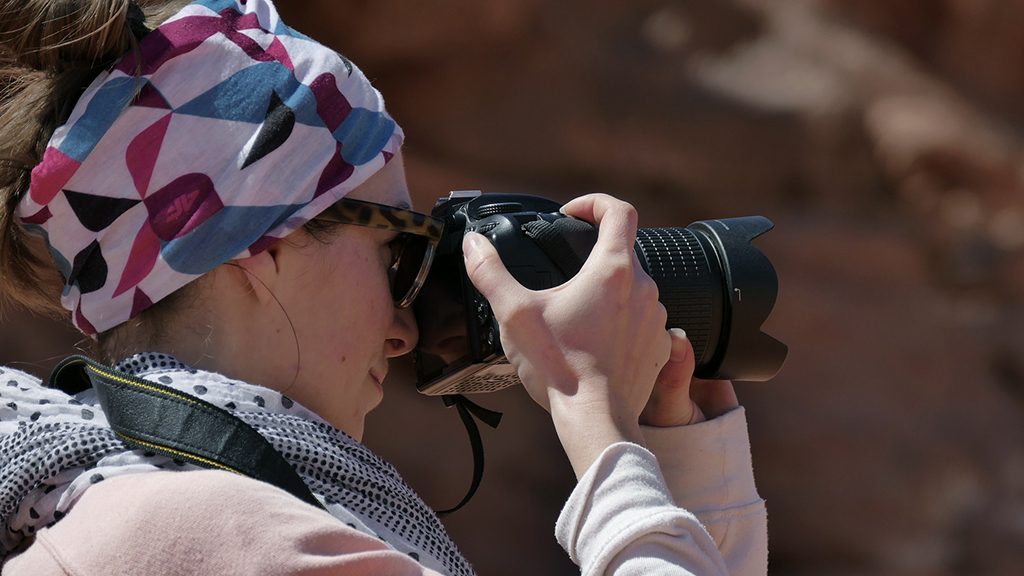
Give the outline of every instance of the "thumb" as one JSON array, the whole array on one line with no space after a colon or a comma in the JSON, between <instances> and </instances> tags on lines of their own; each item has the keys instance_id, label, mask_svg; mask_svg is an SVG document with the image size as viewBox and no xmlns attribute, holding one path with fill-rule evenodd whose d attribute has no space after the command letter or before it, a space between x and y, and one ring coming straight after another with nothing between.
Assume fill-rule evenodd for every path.
<instances>
[{"instance_id":1,"label":"thumb","mask_svg":"<svg viewBox=\"0 0 1024 576\"><path fill-rule=\"evenodd\" d=\"M491 243L481 234L472 232L465 234L463 240L463 250L467 274L474 285L487 300L494 306L502 307L502 303L518 298L520 292L525 290L506 269L497 251Z\"/></svg>"}]
</instances>

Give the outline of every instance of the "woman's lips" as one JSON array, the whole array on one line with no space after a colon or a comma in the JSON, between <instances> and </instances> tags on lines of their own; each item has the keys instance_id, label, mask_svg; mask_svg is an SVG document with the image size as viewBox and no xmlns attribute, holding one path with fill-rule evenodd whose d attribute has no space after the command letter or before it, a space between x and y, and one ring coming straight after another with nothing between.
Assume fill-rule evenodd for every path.
<instances>
[{"instance_id":1,"label":"woman's lips","mask_svg":"<svg viewBox=\"0 0 1024 576\"><path fill-rule=\"evenodd\" d=\"M379 386L383 389L383 382L386 376L386 371L371 370L370 373L371 377L376 381Z\"/></svg>"}]
</instances>

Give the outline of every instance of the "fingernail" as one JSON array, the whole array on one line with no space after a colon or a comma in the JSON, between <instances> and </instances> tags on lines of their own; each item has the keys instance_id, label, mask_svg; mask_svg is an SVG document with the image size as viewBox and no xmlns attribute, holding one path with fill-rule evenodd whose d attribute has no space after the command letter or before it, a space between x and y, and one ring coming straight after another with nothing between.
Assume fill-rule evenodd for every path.
<instances>
[{"instance_id":1,"label":"fingernail","mask_svg":"<svg viewBox=\"0 0 1024 576\"><path fill-rule=\"evenodd\" d=\"M478 233L470 232L465 235L463 245L463 250L465 257L469 256L478 249L482 240L481 236Z\"/></svg>"},{"instance_id":2,"label":"fingernail","mask_svg":"<svg viewBox=\"0 0 1024 576\"><path fill-rule=\"evenodd\" d=\"M686 335L685 331L679 328L673 328L669 330L675 337L672 341L672 347L670 355L670 360L673 362L682 362L686 357L686 352L687 348L686 343Z\"/></svg>"}]
</instances>

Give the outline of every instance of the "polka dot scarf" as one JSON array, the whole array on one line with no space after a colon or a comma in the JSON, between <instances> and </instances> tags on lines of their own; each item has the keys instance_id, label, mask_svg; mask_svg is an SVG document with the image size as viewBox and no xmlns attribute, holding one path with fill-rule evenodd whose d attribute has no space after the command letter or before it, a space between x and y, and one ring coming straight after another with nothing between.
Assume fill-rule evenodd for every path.
<instances>
[{"instance_id":1,"label":"polka dot scarf","mask_svg":"<svg viewBox=\"0 0 1024 576\"><path fill-rule=\"evenodd\" d=\"M24 228L43 236L65 281L62 303L80 330L91 337L126 321L189 282L229 260L257 254L295 230L369 178L397 153L404 133L387 114L381 95L352 62L283 24L271 0L197 0L141 39L138 52L130 52L99 75L80 97L67 122L56 130L32 175L30 189L16 209Z\"/></svg>"},{"instance_id":2,"label":"polka dot scarf","mask_svg":"<svg viewBox=\"0 0 1024 576\"><path fill-rule=\"evenodd\" d=\"M122 361L116 369L200 397L229 411L257 430L286 458L330 513L356 530L379 537L393 549L409 555L428 568L453 576L473 574L472 568L450 540L436 515L389 464L347 435L335 429L295 401L275 391L208 372L193 370L170 356L155 354L139 354ZM110 429L91 389L72 398L57 390L44 388L35 377L4 367L0 373L0 513L2 520L0 561L39 529L59 521L88 487L113 476L167 470L189 471L199 469L190 464L140 450L129 450Z\"/></svg>"}]
</instances>

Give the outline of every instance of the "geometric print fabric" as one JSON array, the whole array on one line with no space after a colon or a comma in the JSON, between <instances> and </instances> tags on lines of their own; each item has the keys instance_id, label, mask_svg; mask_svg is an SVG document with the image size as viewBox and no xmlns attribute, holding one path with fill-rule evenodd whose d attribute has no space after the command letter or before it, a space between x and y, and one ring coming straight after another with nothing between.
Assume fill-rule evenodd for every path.
<instances>
[{"instance_id":1,"label":"geometric print fabric","mask_svg":"<svg viewBox=\"0 0 1024 576\"><path fill-rule=\"evenodd\" d=\"M56 130L40 163L33 171L30 190L17 209L24 226L43 235L66 281L62 302L81 331L92 336L127 320L195 278L232 259L256 254L308 221L375 173L399 150L404 134L385 111L383 99L357 67L342 56L285 26L270 0L200 0L187 6L140 41L138 55L130 53L99 75L78 101L67 123Z\"/></svg>"}]
</instances>

